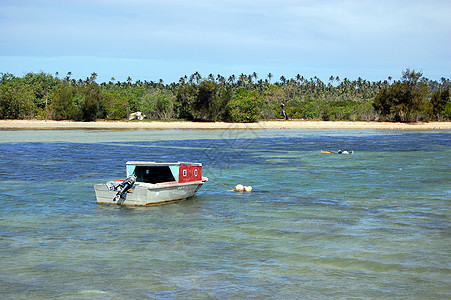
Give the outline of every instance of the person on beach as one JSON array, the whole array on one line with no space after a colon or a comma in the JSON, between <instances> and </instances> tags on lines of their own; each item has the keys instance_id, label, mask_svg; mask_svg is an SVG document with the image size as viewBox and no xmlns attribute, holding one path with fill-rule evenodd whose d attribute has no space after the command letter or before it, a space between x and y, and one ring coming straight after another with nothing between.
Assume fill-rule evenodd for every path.
<instances>
[{"instance_id":1,"label":"person on beach","mask_svg":"<svg viewBox=\"0 0 451 300\"><path fill-rule=\"evenodd\" d=\"M282 115L285 119L286 120L288 120L288 117L285 111L285 106L283 102L281 103Z\"/></svg>"}]
</instances>

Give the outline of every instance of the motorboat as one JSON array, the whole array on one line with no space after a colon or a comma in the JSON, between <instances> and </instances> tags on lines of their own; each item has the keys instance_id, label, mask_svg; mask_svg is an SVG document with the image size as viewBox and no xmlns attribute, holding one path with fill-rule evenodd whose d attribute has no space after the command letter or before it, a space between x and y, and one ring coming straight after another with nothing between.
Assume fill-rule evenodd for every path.
<instances>
[{"instance_id":1,"label":"motorboat","mask_svg":"<svg viewBox=\"0 0 451 300\"><path fill-rule=\"evenodd\" d=\"M126 179L109 181L105 183L94 185L97 203L103 203L123 205L142 206L154 205L168 203L183 200L192 197L202 186L209 179L202 176L202 163L197 163L183 162L165 163L141 161L128 161L126 164Z\"/></svg>"}]
</instances>

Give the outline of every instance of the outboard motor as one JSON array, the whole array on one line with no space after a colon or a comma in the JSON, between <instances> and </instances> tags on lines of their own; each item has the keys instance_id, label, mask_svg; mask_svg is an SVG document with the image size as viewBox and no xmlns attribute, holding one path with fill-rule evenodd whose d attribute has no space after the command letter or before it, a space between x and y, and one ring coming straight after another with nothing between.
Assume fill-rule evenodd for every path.
<instances>
[{"instance_id":1,"label":"outboard motor","mask_svg":"<svg viewBox=\"0 0 451 300\"><path fill-rule=\"evenodd\" d=\"M135 183L137 178L136 175L132 174L132 175L126 178L117 188L119 190L113 200L114 202L118 200L123 197L123 196Z\"/></svg>"}]
</instances>

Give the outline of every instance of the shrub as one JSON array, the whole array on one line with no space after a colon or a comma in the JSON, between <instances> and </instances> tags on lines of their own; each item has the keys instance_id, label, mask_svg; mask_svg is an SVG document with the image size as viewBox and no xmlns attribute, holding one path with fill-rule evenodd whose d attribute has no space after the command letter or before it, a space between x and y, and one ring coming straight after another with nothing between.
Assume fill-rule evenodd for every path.
<instances>
[{"instance_id":1,"label":"shrub","mask_svg":"<svg viewBox=\"0 0 451 300\"><path fill-rule=\"evenodd\" d=\"M228 104L229 113L232 121L235 122L240 122L244 123L255 122L259 120L261 116L261 109L263 105L263 100L255 90L251 91L247 91L242 88L236 90L234 95L232 99Z\"/></svg>"}]
</instances>

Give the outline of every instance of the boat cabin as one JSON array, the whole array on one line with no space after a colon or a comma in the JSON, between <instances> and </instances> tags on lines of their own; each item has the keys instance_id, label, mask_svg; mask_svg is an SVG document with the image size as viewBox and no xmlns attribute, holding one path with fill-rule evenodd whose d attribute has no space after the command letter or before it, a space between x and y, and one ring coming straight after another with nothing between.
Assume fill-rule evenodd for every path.
<instances>
[{"instance_id":1,"label":"boat cabin","mask_svg":"<svg viewBox=\"0 0 451 300\"><path fill-rule=\"evenodd\" d=\"M173 182L182 183L198 181L202 181L202 163L196 163L180 162L172 163L162 163L139 161L130 161L126 163L126 167L127 177L133 174L137 177L136 182L141 182L154 184L166 182Z\"/></svg>"}]
</instances>

